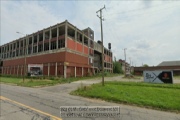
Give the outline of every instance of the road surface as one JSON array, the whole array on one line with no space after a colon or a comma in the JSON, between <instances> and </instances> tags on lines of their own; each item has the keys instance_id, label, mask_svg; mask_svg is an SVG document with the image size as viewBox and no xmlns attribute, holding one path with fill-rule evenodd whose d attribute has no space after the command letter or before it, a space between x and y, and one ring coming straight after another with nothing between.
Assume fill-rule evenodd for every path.
<instances>
[{"instance_id":1,"label":"road surface","mask_svg":"<svg viewBox=\"0 0 180 120\"><path fill-rule=\"evenodd\" d=\"M87 85L99 82L101 81L98 77L97 79L89 80L83 80L70 83L51 86L40 88L32 88L15 86L3 84L1 84L0 89L1 96L0 101L1 105L0 120L56 120L54 119L62 120L60 119L67 120L180 120L180 114L149 109L134 106L119 104L108 102L101 100L85 98L78 96L69 95L69 92L76 89L80 86L83 85ZM60 107L62 106L120 106L120 117L118 118L95 118L97 119L91 118L62 118L60 115ZM118 80L122 79L119 77L112 77L110 78L105 78L106 82L108 80ZM139 81L138 79L137 82Z\"/></svg>"}]
</instances>

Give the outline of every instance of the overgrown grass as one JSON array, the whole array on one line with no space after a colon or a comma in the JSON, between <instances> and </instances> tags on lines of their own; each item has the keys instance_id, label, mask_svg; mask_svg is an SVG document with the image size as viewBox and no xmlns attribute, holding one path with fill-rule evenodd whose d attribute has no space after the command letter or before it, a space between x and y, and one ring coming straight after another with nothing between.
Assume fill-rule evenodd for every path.
<instances>
[{"instance_id":1,"label":"overgrown grass","mask_svg":"<svg viewBox=\"0 0 180 120\"><path fill-rule=\"evenodd\" d=\"M180 80L180 76L174 76L174 79L179 80Z\"/></svg>"},{"instance_id":2,"label":"overgrown grass","mask_svg":"<svg viewBox=\"0 0 180 120\"><path fill-rule=\"evenodd\" d=\"M91 79L101 77L101 74L97 74L93 76L82 77L78 77L74 78L75 77L64 79L65 78L55 77L46 77L42 76L38 77L25 77L25 81L23 83L23 78L21 77L14 76L4 75L0 77L0 82L5 83L9 83L21 86L31 87L42 86L49 86L59 84L68 83L80 80ZM119 74L115 74L105 73L106 78L107 77L116 76Z\"/></svg>"},{"instance_id":3,"label":"overgrown grass","mask_svg":"<svg viewBox=\"0 0 180 120\"><path fill-rule=\"evenodd\" d=\"M100 84L95 84L91 86L84 86L80 88L75 91L71 92L71 94L84 96L85 97L97 98L109 101L111 101L119 103L132 104L134 105L147 107L164 110L168 110L173 111L180 112L180 84L151 84L139 82L140 83L130 82L106 82L104 87Z\"/></svg>"}]
</instances>

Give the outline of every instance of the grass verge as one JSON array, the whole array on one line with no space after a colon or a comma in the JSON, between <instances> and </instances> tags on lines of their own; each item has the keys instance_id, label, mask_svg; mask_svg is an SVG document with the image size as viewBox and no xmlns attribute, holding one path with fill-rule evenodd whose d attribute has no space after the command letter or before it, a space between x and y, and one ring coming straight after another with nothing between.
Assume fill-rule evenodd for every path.
<instances>
[{"instance_id":1,"label":"grass verge","mask_svg":"<svg viewBox=\"0 0 180 120\"><path fill-rule=\"evenodd\" d=\"M71 92L71 94L76 95L80 95L86 97L97 98L109 101L120 103L122 103L146 107L170 111L180 112L180 84L151 84L139 82L140 83L130 82L106 82L104 87L100 84L95 84L91 86L84 86L80 88L79 88L75 91Z\"/></svg>"}]
</instances>

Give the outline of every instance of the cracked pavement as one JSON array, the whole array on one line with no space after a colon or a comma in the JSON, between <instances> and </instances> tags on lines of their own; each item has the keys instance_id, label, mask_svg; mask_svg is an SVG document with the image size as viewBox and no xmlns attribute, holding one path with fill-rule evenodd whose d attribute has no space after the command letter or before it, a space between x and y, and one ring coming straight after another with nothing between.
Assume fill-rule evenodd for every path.
<instances>
[{"instance_id":1,"label":"cracked pavement","mask_svg":"<svg viewBox=\"0 0 180 120\"><path fill-rule=\"evenodd\" d=\"M88 85L96 83L101 82L101 78L96 78L94 79L82 80L65 84L62 84L40 88L32 88L15 86L3 84L2 83L0 87L1 92L1 96L3 96L10 99L39 110L57 117L60 117L60 106L120 106L120 117L118 118L61 118L64 120L180 120L180 114L176 113L161 111L133 106L114 103L103 101L104 100L85 98L83 97L70 95L69 92L76 89L82 85ZM0 120L12 120L8 118L12 118L20 120L24 120L24 118L27 120L45 120L52 119L47 116L33 111L25 108L21 106L15 105L13 103L3 100L1 100L1 107ZM125 81L119 76L116 77L107 77L106 76L105 81L110 80L121 80ZM134 82L138 82L143 80L137 80ZM128 80L131 81L133 80Z\"/></svg>"}]
</instances>

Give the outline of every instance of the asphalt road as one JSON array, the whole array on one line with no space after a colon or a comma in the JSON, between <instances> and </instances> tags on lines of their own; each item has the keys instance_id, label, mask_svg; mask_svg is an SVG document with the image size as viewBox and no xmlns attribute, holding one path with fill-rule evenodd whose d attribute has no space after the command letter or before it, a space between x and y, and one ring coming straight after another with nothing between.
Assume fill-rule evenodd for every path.
<instances>
[{"instance_id":1,"label":"asphalt road","mask_svg":"<svg viewBox=\"0 0 180 120\"><path fill-rule=\"evenodd\" d=\"M53 86L40 88L32 88L15 86L3 84L1 84L0 89L1 96L0 105L1 105L0 120L53 120L57 119L62 120L60 119L67 120L180 120L180 114L174 113L155 110L143 108L127 105L112 103L100 100L94 99L84 98L82 97L69 95L69 92L76 89L80 86L83 85L87 85L99 82L101 81L99 79L95 79L93 80L83 80L70 83ZM91 117L85 118L64 118L60 117L60 107L63 106L119 106L120 108L120 117L116 118L90 118ZM118 80L121 78L117 77L113 77L111 78L107 78L104 80Z\"/></svg>"}]
</instances>

